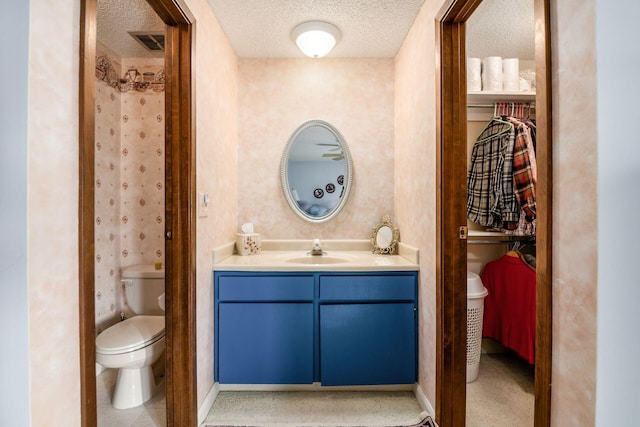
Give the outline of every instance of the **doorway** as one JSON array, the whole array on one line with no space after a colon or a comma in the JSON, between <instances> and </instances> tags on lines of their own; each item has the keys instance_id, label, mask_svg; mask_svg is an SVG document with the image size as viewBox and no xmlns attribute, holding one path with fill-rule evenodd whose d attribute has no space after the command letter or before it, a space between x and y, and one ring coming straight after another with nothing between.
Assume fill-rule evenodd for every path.
<instances>
[{"instance_id":1,"label":"doorway","mask_svg":"<svg viewBox=\"0 0 640 427\"><path fill-rule=\"evenodd\" d=\"M148 0L149 4L165 24L165 166L165 230L166 352L167 426L195 425L197 421L196 410L195 319L195 210L195 148L193 132L191 67L193 15L176 0ZM96 0L85 0L81 2L80 27L80 97L79 204L79 285L81 416L82 427L97 426L95 348L95 224L95 114L96 32Z\"/></svg>"},{"instance_id":2,"label":"doorway","mask_svg":"<svg viewBox=\"0 0 640 427\"><path fill-rule=\"evenodd\" d=\"M466 179L467 103L465 51L465 23L482 0L450 0L438 16L437 48L439 52L437 111L439 111L437 132L438 136L437 161L438 166L437 235L437 312L436 411L441 427L460 427L466 424L466 332L467 325L466 296L467 245L466 236ZM549 0L534 0L535 37L537 146L536 153L538 165L537 200L538 211L536 240L537 252L536 282L535 396L534 425L538 427L548 426L550 422L551 378L551 190L551 104Z\"/></svg>"}]
</instances>

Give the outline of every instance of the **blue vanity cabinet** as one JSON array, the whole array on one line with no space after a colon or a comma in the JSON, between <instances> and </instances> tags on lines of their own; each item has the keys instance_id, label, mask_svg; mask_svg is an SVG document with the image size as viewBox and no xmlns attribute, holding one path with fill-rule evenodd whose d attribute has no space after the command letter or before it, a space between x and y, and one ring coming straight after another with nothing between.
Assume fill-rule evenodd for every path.
<instances>
[{"instance_id":1,"label":"blue vanity cabinet","mask_svg":"<svg viewBox=\"0 0 640 427\"><path fill-rule=\"evenodd\" d=\"M324 386L358 385L411 384L415 382L417 370L417 271L376 272L250 272L216 271L214 275L215 357L215 380L223 384L308 384L319 382Z\"/></svg>"},{"instance_id":2,"label":"blue vanity cabinet","mask_svg":"<svg viewBox=\"0 0 640 427\"><path fill-rule=\"evenodd\" d=\"M313 382L314 368L314 279L312 275L292 275L262 274L258 276L249 274L222 273L214 275L216 300L215 307L217 317L216 332L216 378L220 383L231 384L309 384Z\"/></svg>"},{"instance_id":3,"label":"blue vanity cabinet","mask_svg":"<svg viewBox=\"0 0 640 427\"><path fill-rule=\"evenodd\" d=\"M321 383L328 386L351 385L408 384L416 381L417 349L417 272L390 274L320 275L320 306L319 310Z\"/></svg>"}]
</instances>

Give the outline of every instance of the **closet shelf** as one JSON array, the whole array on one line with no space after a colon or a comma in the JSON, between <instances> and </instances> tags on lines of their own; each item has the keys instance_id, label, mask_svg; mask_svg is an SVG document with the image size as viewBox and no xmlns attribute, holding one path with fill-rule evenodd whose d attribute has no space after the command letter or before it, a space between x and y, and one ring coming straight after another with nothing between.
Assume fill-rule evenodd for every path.
<instances>
[{"instance_id":1,"label":"closet shelf","mask_svg":"<svg viewBox=\"0 0 640 427\"><path fill-rule=\"evenodd\" d=\"M467 104L489 103L490 104L500 102L535 102L535 91L519 92L504 92L482 91L480 92L469 92L467 95Z\"/></svg>"},{"instance_id":2,"label":"closet shelf","mask_svg":"<svg viewBox=\"0 0 640 427\"><path fill-rule=\"evenodd\" d=\"M469 238L480 237L497 237L502 238L506 237L510 237L513 235L509 235L503 232L484 231L480 230L469 230L468 232L468 236Z\"/></svg>"}]
</instances>

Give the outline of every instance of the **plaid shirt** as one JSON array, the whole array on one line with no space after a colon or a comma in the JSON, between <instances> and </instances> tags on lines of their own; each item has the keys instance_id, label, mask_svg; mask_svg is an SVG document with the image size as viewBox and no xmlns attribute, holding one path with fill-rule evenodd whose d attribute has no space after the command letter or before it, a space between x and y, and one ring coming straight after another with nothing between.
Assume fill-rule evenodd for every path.
<instances>
[{"instance_id":1,"label":"plaid shirt","mask_svg":"<svg viewBox=\"0 0 640 427\"><path fill-rule=\"evenodd\" d=\"M516 124L516 135L514 147L513 164L513 181L518 202L525 215L525 219L529 222L536 218L535 181L531 164L529 152L529 144L532 144L528 131L528 127L523 123L512 119L512 123Z\"/></svg>"},{"instance_id":2,"label":"plaid shirt","mask_svg":"<svg viewBox=\"0 0 640 427\"><path fill-rule=\"evenodd\" d=\"M473 148L467 180L467 215L470 220L485 227L491 227L513 229L517 225L519 218L519 205L514 191L513 170L513 160L515 137L514 126L510 123L494 117L476 140Z\"/></svg>"}]
</instances>

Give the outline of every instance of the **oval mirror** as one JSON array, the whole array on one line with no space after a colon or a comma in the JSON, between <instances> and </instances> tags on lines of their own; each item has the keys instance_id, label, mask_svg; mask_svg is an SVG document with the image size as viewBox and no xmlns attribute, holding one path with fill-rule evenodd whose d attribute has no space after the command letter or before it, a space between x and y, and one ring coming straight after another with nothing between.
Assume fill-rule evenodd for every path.
<instances>
[{"instance_id":1,"label":"oval mirror","mask_svg":"<svg viewBox=\"0 0 640 427\"><path fill-rule=\"evenodd\" d=\"M381 248L386 248L390 246L392 242L393 234L392 229L388 226L383 226L378 229L376 236L376 245Z\"/></svg>"},{"instance_id":2,"label":"oval mirror","mask_svg":"<svg viewBox=\"0 0 640 427\"><path fill-rule=\"evenodd\" d=\"M311 120L298 127L289 139L283 153L281 161L281 179L283 191L287 202L296 214L307 221L319 223L327 221L337 215L343 207L349 196L353 174L351 156L346 142L337 129L328 123L320 120Z\"/></svg>"},{"instance_id":3,"label":"oval mirror","mask_svg":"<svg viewBox=\"0 0 640 427\"><path fill-rule=\"evenodd\" d=\"M398 229L391 223L389 215L385 215L381 223L373 227L371 242L373 246L373 253L393 254L398 243L398 238L399 236Z\"/></svg>"}]
</instances>

